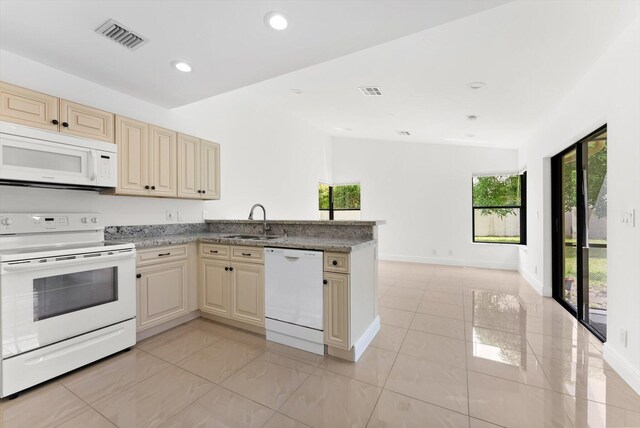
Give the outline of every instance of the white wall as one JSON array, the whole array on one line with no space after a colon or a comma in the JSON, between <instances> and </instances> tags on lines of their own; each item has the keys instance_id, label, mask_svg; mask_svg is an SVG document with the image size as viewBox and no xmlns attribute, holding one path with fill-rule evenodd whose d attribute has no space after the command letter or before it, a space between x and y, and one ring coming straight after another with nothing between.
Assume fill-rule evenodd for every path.
<instances>
[{"instance_id":1,"label":"white wall","mask_svg":"<svg viewBox=\"0 0 640 428\"><path fill-rule=\"evenodd\" d=\"M328 180L330 176L325 149L330 140L324 133L251 97L250 88L245 88L175 110L167 110L6 51L0 51L0 80L68 99L221 143L221 166L222 200L205 202L171 199L105 196L90 192L20 188L0 186L0 211L86 211L104 213L107 225L166 223L166 210L180 211L184 222L202 222L202 214L205 210L210 218L246 218L252 203L259 202L265 203L270 218L317 219L317 180Z\"/></svg>"},{"instance_id":2,"label":"white wall","mask_svg":"<svg viewBox=\"0 0 640 428\"><path fill-rule=\"evenodd\" d=\"M361 186L361 219L382 219L388 222L379 228L380 241L379 252L380 259L511 269L517 269L518 246L494 244L472 244L471 183L473 173L490 173L513 172L518 169L518 153L514 150L466 147L462 146L425 144L339 138L334 138L332 145L333 178L335 182L359 182Z\"/></svg>"},{"instance_id":3,"label":"white wall","mask_svg":"<svg viewBox=\"0 0 640 428\"><path fill-rule=\"evenodd\" d=\"M530 282L546 295L551 295L551 223L549 169L549 158L605 123L608 127L608 337L605 347L605 357L640 393L640 225L637 218L635 228L625 227L620 220L622 211L633 209L640 214L640 55L640 19L634 21L575 86L565 99L555 108L539 126L538 130L521 152L519 161L528 167L528 249L520 253L520 269ZM620 337L621 330L628 330L628 344L626 348Z\"/></svg>"}]
</instances>

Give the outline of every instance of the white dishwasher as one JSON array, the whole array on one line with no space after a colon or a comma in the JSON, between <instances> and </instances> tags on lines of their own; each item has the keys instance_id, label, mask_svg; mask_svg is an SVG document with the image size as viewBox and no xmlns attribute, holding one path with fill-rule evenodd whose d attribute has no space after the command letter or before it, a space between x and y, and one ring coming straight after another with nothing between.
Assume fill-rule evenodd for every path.
<instances>
[{"instance_id":1,"label":"white dishwasher","mask_svg":"<svg viewBox=\"0 0 640 428\"><path fill-rule=\"evenodd\" d=\"M265 319L266 339L318 354L324 355L323 332L323 252L319 251L300 250L276 248L265 248Z\"/></svg>"}]
</instances>

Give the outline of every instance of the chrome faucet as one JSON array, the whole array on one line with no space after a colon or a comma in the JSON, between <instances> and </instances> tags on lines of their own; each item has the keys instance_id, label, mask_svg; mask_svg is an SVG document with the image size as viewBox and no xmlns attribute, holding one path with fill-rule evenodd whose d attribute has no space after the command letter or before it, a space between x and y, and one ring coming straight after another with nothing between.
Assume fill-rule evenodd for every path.
<instances>
[{"instance_id":1,"label":"chrome faucet","mask_svg":"<svg viewBox=\"0 0 640 428\"><path fill-rule=\"evenodd\" d=\"M266 237L267 231L271 228L267 227L266 216L266 210L262 204L257 203L252 206L248 219L253 221L253 214L256 207L258 207L262 208L263 212L263 235L265 235Z\"/></svg>"}]
</instances>

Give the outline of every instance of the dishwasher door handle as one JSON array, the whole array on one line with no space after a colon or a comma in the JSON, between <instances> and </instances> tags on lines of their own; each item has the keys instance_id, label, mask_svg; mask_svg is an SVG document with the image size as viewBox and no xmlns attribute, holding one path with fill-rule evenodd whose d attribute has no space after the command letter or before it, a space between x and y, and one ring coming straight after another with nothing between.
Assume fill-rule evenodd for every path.
<instances>
[{"instance_id":1,"label":"dishwasher door handle","mask_svg":"<svg viewBox=\"0 0 640 428\"><path fill-rule=\"evenodd\" d=\"M286 259L290 261L295 261L299 260L299 257L287 256L285 256L285 260Z\"/></svg>"}]
</instances>

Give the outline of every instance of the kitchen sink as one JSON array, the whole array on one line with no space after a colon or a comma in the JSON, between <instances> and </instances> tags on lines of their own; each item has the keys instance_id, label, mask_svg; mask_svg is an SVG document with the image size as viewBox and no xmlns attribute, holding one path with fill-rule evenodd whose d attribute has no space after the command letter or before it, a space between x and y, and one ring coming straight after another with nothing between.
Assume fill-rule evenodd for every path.
<instances>
[{"instance_id":1,"label":"kitchen sink","mask_svg":"<svg viewBox=\"0 0 640 428\"><path fill-rule=\"evenodd\" d=\"M281 238L281 236L269 235L249 235L237 234L235 235L227 235L223 238L234 239L259 240L271 240Z\"/></svg>"}]
</instances>

